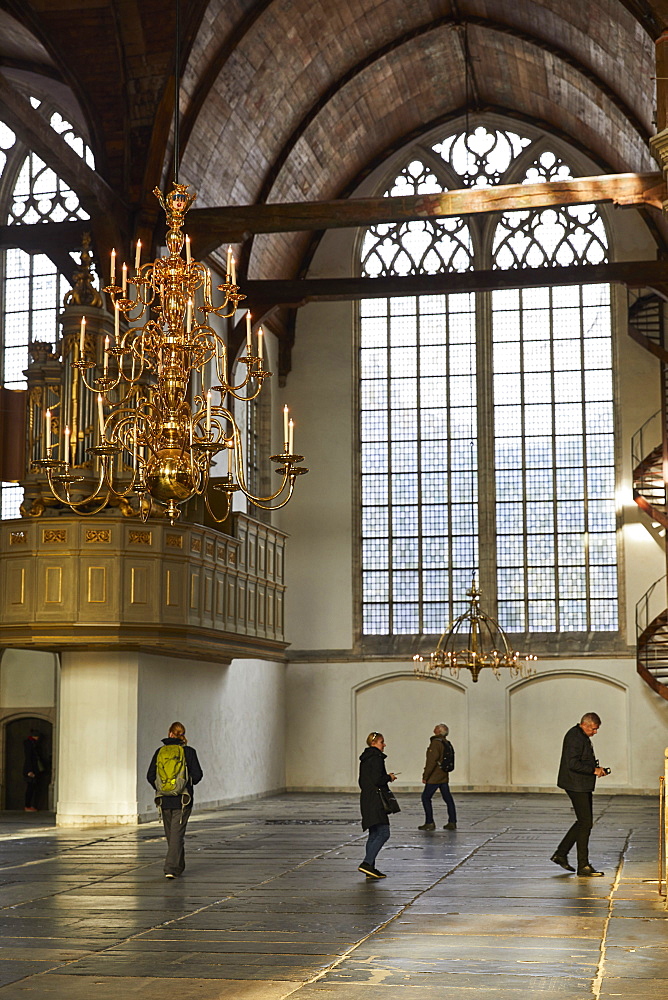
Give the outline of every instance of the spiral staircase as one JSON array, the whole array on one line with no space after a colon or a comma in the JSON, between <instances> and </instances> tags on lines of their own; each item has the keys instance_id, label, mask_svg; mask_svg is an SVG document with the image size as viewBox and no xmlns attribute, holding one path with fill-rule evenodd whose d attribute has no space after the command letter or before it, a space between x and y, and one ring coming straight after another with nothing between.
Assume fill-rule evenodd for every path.
<instances>
[{"instance_id":1,"label":"spiral staircase","mask_svg":"<svg viewBox=\"0 0 668 1000\"><path fill-rule=\"evenodd\" d=\"M628 328L630 336L658 359L661 365L662 407L646 421L632 438L633 490L634 500L647 516L649 529L663 541L668 527L667 485L668 481L668 303L658 294L653 292L638 297L629 309ZM637 671L646 683L661 697L668 700L668 611L666 607L667 579L666 575L652 585L636 606L637 658Z\"/></svg>"}]
</instances>

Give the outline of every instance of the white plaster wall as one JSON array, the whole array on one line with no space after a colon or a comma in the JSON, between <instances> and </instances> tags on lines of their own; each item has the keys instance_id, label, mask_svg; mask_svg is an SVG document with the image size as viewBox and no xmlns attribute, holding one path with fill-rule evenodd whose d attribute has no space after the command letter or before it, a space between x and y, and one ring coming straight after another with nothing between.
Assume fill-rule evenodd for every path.
<instances>
[{"instance_id":1,"label":"white plaster wall","mask_svg":"<svg viewBox=\"0 0 668 1000\"><path fill-rule=\"evenodd\" d=\"M295 416L295 445L304 456L309 474L298 479L294 498L279 513L278 526L289 534L285 569L287 638L295 647L303 649L349 648L352 641L351 569L352 553L352 478L351 447L353 431L352 413L351 348L352 303L330 303L326 306L306 306L299 312L298 341L308 346L293 353L293 366L280 404L287 402Z\"/></svg>"},{"instance_id":2,"label":"white plaster wall","mask_svg":"<svg viewBox=\"0 0 668 1000\"><path fill-rule=\"evenodd\" d=\"M137 760L137 699L138 669L136 652L66 652L62 654L58 717L59 744L57 790L57 824L65 826L137 822L136 782Z\"/></svg>"},{"instance_id":3,"label":"white plaster wall","mask_svg":"<svg viewBox=\"0 0 668 1000\"><path fill-rule=\"evenodd\" d=\"M285 665L257 660L235 660L228 666L197 661L141 654L139 660L137 802L140 816L155 816L153 792L146 780L146 772L152 756L174 720L182 721L186 728L188 741L197 751L205 777L195 790L195 805L200 808L253 797L282 789L285 784L284 732L285 722Z\"/></svg>"},{"instance_id":4,"label":"white plaster wall","mask_svg":"<svg viewBox=\"0 0 668 1000\"><path fill-rule=\"evenodd\" d=\"M0 709L28 709L53 707L55 703L57 659L55 654L33 650L7 649L2 653L0 664Z\"/></svg>"},{"instance_id":5,"label":"white plaster wall","mask_svg":"<svg viewBox=\"0 0 668 1000\"><path fill-rule=\"evenodd\" d=\"M451 781L454 788L554 790L563 734L588 711L597 711L604 722L593 743L600 761L613 772L599 788L628 792L656 792L662 767L668 720L668 703L649 689L636 673L634 659L594 658L538 661L536 677L528 680L512 679L506 671L499 682L487 669L475 685L468 674L444 682L415 678L410 663L384 662L292 663L288 669L287 786L294 789L354 790L357 782L357 760L369 731L382 731L387 742L387 766L400 774L396 789L419 789L426 745L436 722L446 722L458 759Z\"/></svg>"}]
</instances>

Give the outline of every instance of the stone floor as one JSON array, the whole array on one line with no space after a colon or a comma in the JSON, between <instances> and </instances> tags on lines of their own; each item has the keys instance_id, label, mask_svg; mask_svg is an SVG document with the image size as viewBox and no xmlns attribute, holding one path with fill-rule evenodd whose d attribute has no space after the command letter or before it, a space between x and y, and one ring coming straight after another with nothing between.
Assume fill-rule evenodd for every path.
<instances>
[{"instance_id":1,"label":"stone floor","mask_svg":"<svg viewBox=\"0 0 668 1000\"><path fill-rule=\"evenodd\" d=\"M572 816L566 795L459 794L459 829L422 834L418 798L403 797L403 811L392 820L392 837L376 862L389 878L369 883L356 869L364 851L355 795L284 795L192 817L187 842L188 867L183 877L170 882L162 876L163 843L158 825L78 831L55 829L51 817L0 814L0 999L115 1000L119 998L232 1000L412 1000L421 986L420 1000L575 1000L625 998L636 1000L668 1000L668 923L656 882L657 802L639 797L597 795L591 859L606 872L604 879L579 880L548 861ZM441 826L446 820L442 804L436 810Z\"/></svg>"}]
</instances>

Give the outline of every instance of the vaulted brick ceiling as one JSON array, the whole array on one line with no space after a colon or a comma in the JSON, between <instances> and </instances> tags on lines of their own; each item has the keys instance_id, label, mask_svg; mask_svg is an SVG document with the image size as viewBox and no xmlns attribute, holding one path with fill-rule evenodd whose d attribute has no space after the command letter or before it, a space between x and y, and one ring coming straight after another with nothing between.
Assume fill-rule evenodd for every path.
<instances>
[{"instance_id":1,"label":"vaulted brick ceiling","mask_svg":"<svg viewBox=\"0 0 668 1000\"><path fill-rule=\"evenodd\" d=\"M653 170L646 141L654 130L654 41L668 25L668 2L601 0L280 0L181 0L181 178L198 190L198 206L325 199L345 196L367 172L410 138L471 108L488 109L552 129L585 151L607 172ZM173 84L170 80L175 36L174 0L0 0L0 69L13 81L44 89L77 106L90 135L100 173L128 206L134 222L152 225L156 217L151 189L169 176L172 141ZM250 253L249 273L255 277L288 277L298 273L309 236L291 234L256 238Z\"/></svg>"}]
</instances>

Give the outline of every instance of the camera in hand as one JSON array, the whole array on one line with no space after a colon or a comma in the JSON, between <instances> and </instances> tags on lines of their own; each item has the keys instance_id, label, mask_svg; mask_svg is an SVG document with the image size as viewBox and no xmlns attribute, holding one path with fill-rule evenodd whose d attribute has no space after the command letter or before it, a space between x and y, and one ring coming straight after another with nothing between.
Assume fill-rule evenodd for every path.
<instances>
[{"instance_id":1,"label":"camera in hand","mask_svg":"<svg viewBox=\"0 0 668 1000\"><path fill-rule=\"evenodd\" d=\"M603 768L604 773L608 776L611 772L611 768L605 767L607 768Z\"/></svg>"}]
</instances>

